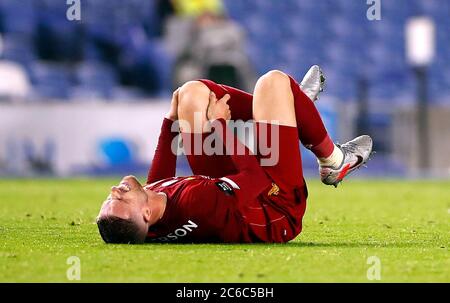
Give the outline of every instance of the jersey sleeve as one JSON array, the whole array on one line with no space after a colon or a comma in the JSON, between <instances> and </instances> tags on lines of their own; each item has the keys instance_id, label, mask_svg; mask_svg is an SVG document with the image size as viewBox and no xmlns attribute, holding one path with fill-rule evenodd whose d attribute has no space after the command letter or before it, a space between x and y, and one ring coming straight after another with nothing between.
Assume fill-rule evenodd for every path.
<instances>
[{"instance_id":1,"label":"jersey sleeve","mask_svg":"<svg viewBox=\"0 0 450 303\"><path fill-rule=\"evenodd\" d=\"M251 152L227 127L225 120L219 119L212 122L212 126L219 136L226 148L227 154L229 154L237 170L236 174L224 176L221 180L226 182L234 188L233 192L235 192L238 200L243 202L255 199L261 192L271 185L271 181L270 180L261 167L257 158Z\"/></svg>"},{"instance_id":2,"label":"jersey sleeve","mask_svg":"<svg viewBox=\"0 0 450 303\"><path fill-rule=\"evenodd\" d=\"M172 151L172 142L174 138L178 135L178 132L172 132L172 128L174 121L164 118L161 129L160 135L158 141L157 147L152 161L151 167L149 170L147 180L147 184L163 179L168 178L174 177L176 172L176 162L177 156Z\"/></svg>"}]
</instances>

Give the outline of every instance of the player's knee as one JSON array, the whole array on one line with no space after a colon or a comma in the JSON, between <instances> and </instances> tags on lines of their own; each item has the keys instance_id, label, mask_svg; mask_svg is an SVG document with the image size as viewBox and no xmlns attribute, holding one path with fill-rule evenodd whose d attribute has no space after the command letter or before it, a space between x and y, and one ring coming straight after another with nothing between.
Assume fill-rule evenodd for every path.
<instances>
[{"instance_id":1,"label":"player's knee","mask_svg":"<svg viewBox=\"0 0 450 303\"><path fill-rule=\"evenodd\" d=\"M206 85L199 81L189 81L182 86L179 93L179 98L178 102L179 110L183 110L187 108L191 109L196 108L201 108L208 104L209 98L209 94L210 90Z\"/></svg>"},{"instance_id":2,"label":"player's knee","mask_svg":"<svg viewBox=\"0 0 450 303\"><path fill-rule=\"evenodd\" d=\"M272 89L275 87L281 87L285 85L289 85L290 83L288 75L281 71L277 70L271 70L258 79L257 86L261 88L262 89Z\"/></svg>"},{"instance_id":3,"label":"player's knee","mask_svg":"<svg viewBox=\"0 0 450 303\"><path fill-rule=\"evenodd\" d=\"M278 70L272 70L267 73L260 78L257 83L255 89L255 95L263 96L256 101L255 100L255 105L261 108L273 108L274 105L279 106L284 103L287 104L291 102L289 95L291 91L290 84L290 80L288 75Z\"/></svg>"}]
</instances>

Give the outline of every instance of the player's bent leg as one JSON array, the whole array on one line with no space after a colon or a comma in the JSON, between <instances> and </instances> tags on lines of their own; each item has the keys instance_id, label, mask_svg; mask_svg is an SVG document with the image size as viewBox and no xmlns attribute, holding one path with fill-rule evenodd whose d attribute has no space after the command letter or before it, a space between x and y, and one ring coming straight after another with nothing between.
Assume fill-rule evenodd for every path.
<instances>
[{"instance_id":1,"label":"player's bent leg","mask_svg":"<svg viewBox=\"0 0 450 303\"><path fill-rule=\"evenodd\" d=\"M207 122L206 112L209 102L209 98L211 90L203 83L199 81L190 81L182 86L179 93L178 108L178 115L185 154L194 175L206 175L212 177L220 177L235 173L235 168L229 156L223 155L213 155L206 153L204 143L206 139L211 133L207 131L205 126Z\"/></svg>"},{"instance_id":2,"label":"player's bent leg","mask_svg":"<svg viewBox=\"0 0 450 303\"><path fill-rule=\"evenodd\" d=\"M268 227L272 242L287 242L299 234L302 228L302 220L306 206L306 186L303 179L302 166L294 104L294 96L291 89L290 77L282 72L274 70L267 73L258 80L254 90L253 109L257 142L258 155L265 171L270 177L272 181L272 188L265 196L274 207L265 210L271 222ZM269 146L272 158L274 153L278 153L278 161L272 165L265 166L263 162L267 157L264 153L265 146ZM258 231L257 227L253 228Z\"/></svg>"}]
</instances>

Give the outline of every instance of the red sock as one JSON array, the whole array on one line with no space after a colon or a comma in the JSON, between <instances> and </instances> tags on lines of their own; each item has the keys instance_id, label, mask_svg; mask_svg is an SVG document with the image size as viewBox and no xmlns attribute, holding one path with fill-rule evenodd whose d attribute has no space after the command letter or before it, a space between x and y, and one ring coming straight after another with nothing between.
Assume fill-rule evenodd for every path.
<instances>
[{"instance_id":1,"label":"red sock","mask_svg":"<svg viewBox=\"0 0 450 303\"><path fill-rule=\"evenodd\" d=\"M295 109L299 138L303 145L312 151L317 158L325 158L330 156L334 149L334 144L329 136L318 111L314 104L301 90L298 83L291 77L289 77L291 82L291 87L294 97L295 105Z\"/></svg>"}]
</instances>

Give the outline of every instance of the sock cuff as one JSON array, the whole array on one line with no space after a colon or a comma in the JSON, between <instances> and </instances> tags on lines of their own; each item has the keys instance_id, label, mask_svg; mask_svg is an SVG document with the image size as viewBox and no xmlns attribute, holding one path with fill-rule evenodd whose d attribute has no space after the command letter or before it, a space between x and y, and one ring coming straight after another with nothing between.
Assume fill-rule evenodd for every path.
<instances>
[{"instance_id":1,"label":"sock cuff","mask_svg":"<svg viewBox=\"0 0 450 303\"><path fill-rule=\"evenodd\" d=\"M334 143L331 139L328 134L327 134L325 138L319 144L312 147L311 150L314 153L317 158L326 158L330 156L333 153L334 149Z\"/></svg>"}]
</instances>

